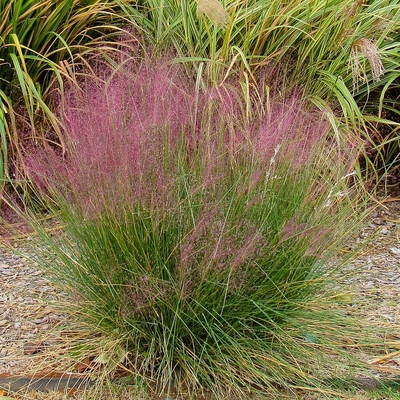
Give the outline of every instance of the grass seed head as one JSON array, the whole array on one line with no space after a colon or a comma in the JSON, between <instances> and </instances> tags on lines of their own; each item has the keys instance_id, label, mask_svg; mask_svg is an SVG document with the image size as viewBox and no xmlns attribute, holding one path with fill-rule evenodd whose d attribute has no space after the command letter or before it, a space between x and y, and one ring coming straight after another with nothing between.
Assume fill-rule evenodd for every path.
<instances>
[{"instance_id":1,"label":"grass seed head","mask_svg":"<svg viewBox=\"0 0 400 400\"><path fill-rule=\"evenodd\" d=\"M353 78L353 90L358 90L358 83L361 81L367 81L366 74L366 67L361 65L361 60L359 59L363 56L366 57L369 63L371 70L373 82L379 82L381 78L385 71L381 58L379 54L379 49L375 43L371 40L366 38L362 38L354 42L351 49L350 58L350 67L352 72Z\"/></svg>"},{"instance_id":2,"label":"grass seed head","mask_svg":"<svg viewBox=\"0 0 400 400\"><path fill-rule=\"evenodd\" d=\"M197 9L197 13L199 17L206 15L211 21L217 25L225 27L228 21L228 15L222 4L217 0L198 0Z\"/></svg>"}]
</instances>

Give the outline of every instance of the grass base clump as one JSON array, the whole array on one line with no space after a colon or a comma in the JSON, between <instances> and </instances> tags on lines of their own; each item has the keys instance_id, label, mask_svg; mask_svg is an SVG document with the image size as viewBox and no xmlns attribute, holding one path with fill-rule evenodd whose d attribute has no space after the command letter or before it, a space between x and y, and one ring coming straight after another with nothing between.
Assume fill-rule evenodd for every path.
<instances>
[{"instance_id":1,"label":"grass base clump","mask_svg":"<svg viewBox=\"0 0 400 400\"><path fill-rule=\"evenodd\" d=\"M103 84L89 78L80 91L67 91L63 108L67 152L64 158L48 152L36 154L29 163L32 177L45 196L52 195L46 205L63 226L65 233L55 238L37 226L41 243L49 246L42 259L56 283L72 296L68 311L92 333L99 333L108 344L99 349L87 347L86 351L105 372L120 366L157 393L209 391L218 396L229 388L231 394L290 390L306 386L315 390L324 386L324 379L335 371L341 344L353 342L347 318L333 312L329 304L332 295L325 288L333 269L327 263L340 250L349 234L355 211L357 195L347 186L354 157L350 146L330 137L329 124L296 93L284 98L270 99L268 108L244 104L237 89L226 85L199 91L178 67L146 60L133 71L124 66Z\"/></svg>"}]
</instances>

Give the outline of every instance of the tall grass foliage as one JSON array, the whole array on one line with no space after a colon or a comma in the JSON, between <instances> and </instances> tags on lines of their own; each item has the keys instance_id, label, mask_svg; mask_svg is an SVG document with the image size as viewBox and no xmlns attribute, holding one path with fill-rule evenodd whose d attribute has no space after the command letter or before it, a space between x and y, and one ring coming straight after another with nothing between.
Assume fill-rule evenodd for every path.
<instances>
[{"instance_id":1,"label":"tall grass foliage","mask_svg":"<svg viewBox=\"0 0 400 400\"><path fill-rule=\"evenodd\" d=\"M125 7L131 20L143 26L156 43L162 46L174 46L181 60L192 63L197 69L206 68L212 81L221 82L228 66L233 70L238 69L250 79L261 70L273 70L284 65L285 86L300 86L308 91L319 108L330 115L330 119L335 129L351 131L371 145L380 161L371 156L366 166L367 172L381 164L393 160L393 149L398 148L398 118L388 118L388 111L393 111L392 101L388 101L391 91L396 88L399 77L398 54L394 49L398 47L398 36L400 16L400 7L397 1L356 1L352 0L304 1L292 0L288 2L259 0L243 1L200 0L193 2L145 0ZM268 74L272 79L266 79L266 84L273 89L277 86L276 74ZM393 113L398 117L398 101Z\"/></svg>"},{"instance_id":2,"label":"tall grass foliage","mask_svg":"<svg viewBox=\"0 0 400 400\"><path fill-rule=\"evenodd\" d=\"M249 108L235 85L226 84L203 91L178 67L161 60L145 61L139 65L126 63L104 82L89 76L80 89L66 91L60 117L65 123L66 155L39 151L28 161L31 176L44 197L49 196L46 205L54 217L61 221L64 233L55 237L36 225L41 242L49 246L41 263L62 289L71 295L67 311L90 332L109 339L102 349L83 347L94 363L106 369L118 365L158 392L209 390L218 395L229 389L233 393L265 392L306 386L319 390L334 364L331 354L339 352L340 344L354 340L348 320L346 327L327 304L332 295L324 289L333 269L327 263L339 250L350 233L355 204L355 195L347 184L354 160L353 147L331 138L329 124L314 107L307 105L299 91L267 101L261 93L253 97L266 106ZM322 362L326 354L330 362Z\"/></svg>"}]
</instances>

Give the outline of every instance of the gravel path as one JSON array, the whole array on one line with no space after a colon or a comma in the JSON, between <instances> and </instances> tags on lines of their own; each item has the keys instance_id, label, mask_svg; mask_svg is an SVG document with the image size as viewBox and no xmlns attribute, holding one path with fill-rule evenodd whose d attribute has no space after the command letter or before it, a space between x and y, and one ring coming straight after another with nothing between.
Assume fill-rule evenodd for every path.
<instances>
[{"instance_id":1,"label":"gravel path","mask_svg":"<svg viewBox=\"0 0 400 400\"><path fill-rule=\"evenodd\" d=\"M49 303L62 297L60 291L49 282L37 266L11 251L2 249L0 255L0 374L15 374L25 370L30 365L29 356L38 351L36 343L38 338L56 324L63 320L63 316L54 309Z\"/></svg>"},{"instance_id":2,"label":"gravel path","mask_svg":"<svg viewBox=\"0 0 400 400\"><path fill-rule=\"evenodd\" d=\"M369 222L364 226L358 237L350 247L354 247L359 243L368 243L358 255L345 269L343 278L338 280L341 290L354 293L347 309L349 313L364 319L368 325L378 327L382 341L386 346L381 348L373 357L366 361L377 370L377 376L384 376L398 379L400 375L400 196L383 203L372 215ZM356 274L346 274L346 270L357 270Z\"/></svg>"},{"instance_id":3,"label":"gravel path","mask_svg":"<svg viewBox=\"0 0 400 400\"><path fill-rule=\"evenodd\" d=\"M355 244L367 241L367 245L358 256L346 269L355 269L359 272L350 278L347 277L341 284L355 292L355 306L360 306L360 311L369 315L368 319L376 324L400 329L400 304L399 300L400 288L400 201L385 203L374 213L370 221L359 234Z\"/></svg>"},{"instance_id":4,"label":"gravel path","mask_svg":"<svg viewBox=\"0 0 400 400\"><path fill-rule=\"evenodd\" d=\"M382 336L392 349L385 356L379 355L379 368L393 374L400 376L400 223L400 199L384 203L374 214L370 221L359 234L356 242L368 240L374 235L372 241L347 268L357 268L360 272L351 279L344 275L339 281L341 288L352 290L353 296L348 305L349 313L366 317L371 325L379 326L382 330ZM63 297L62 293L44 277L38 266L5 248L0 248L0 376L17 374L25 371L31 367L34 359L32 356L40 352L40 338L58 324L62 323L64 317L49 303ZM14 246L24 246L24 241L19 241Z\"/></svg>"}]
</instances>

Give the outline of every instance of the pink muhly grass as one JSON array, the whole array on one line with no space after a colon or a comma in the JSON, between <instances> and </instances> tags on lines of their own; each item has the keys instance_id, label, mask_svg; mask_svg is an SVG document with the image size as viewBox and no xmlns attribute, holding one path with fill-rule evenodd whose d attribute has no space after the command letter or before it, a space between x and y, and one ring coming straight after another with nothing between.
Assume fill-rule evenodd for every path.
<instances>
[{"instance_id":1,"label":"pink muhly grass","mask_svg":"<svg viewBox=\"0 0 400 400\"><path fill-rule=\"evenodd\" d=\"M334 231L334 227L322 224L318 226L313 221L312 225L305 223L297 223L295 216L283 225L281 232L281 237L278 246L289 240L297 240L306 242L304 249L304 255L318 257L318 254L322 254L324 249L323 246L331 237Z\"/></svg>"},{"instance_id":2,"label":"pink muhly grass","mask_svg":"<svg viewBox=\"0 0 400 400\"><path fill-rule=\"evenodd\" d=\"M260 248L267 244L265 238L259 231L259 230L254 227L247 231L243 242L237 250L234 258L231 264L231 270L235 271L244 265L249 263L252 258L258 256L258 252Z\"/></svg>"},{"instance_id":3,"label":"pink muhly grass","mask_svg":"<svg viewBox=\"0 0 400 400\"><path fill-rule=\"evenodd\" d=\"M165 63L154 64L147 60L140 65L135 72L124 69L119 70L106 83L100 82L93 78L88 78L80 91L75 88L67 90L62 106L66 134L68 138L68 147L64 159L48 154L44 157L40 154L30 158L31 170L37 175L45 175L48 183L51 187L57 182L63 182L68 188L69 193L87 215L96 215L105 207L111 208L137 200L147 202L161 200L171 178L166 175L174 173L166 167L176 148L182 131L190 123L192 98L186 94L187 84L182 77L182 71Z\"/></svg>"},{"instance_id":4,"label":"pink muhly grass","mask_svg":"<svg viewBox=\"0 0 400 400\"><path fill-rule=\"evenodd\" d=\"M129 70L129 63L119 69L104 82L90 76L83 82L81 90L72 87L66 91L62 107L62 113L69 145L64 159L46 155L32 156L30 162L33 173L47 177L48 182L63 182L85 213L95 215L105 207L113 208L136 200L150 204L161 204L171 197L171 191L177 178L177 156L183 155L192 168L202 170L202 179L196 183L198 188L216 189L229 170L255 156L264 160L267 169L274 161L280 147L279 156L293 158L296 164L303 164L310 156L311 150L323 137L327 130L327 124L316 118L315 113L306 111L300 95L296 94L273 104L263 117L257 113L248 124L246 106L237 87L226 85L210 88L196 97L194 83L185 77L182 69L163 60L150 61L146 59L140 63L135 63L134 70ZM259 168L253 175L263 177Z\"/></svg>"},{"instance_id":5,"label":"pink muhly grass","mask_svg":"<svg viewBox=\"0 0 400 400\"><path fill-rule=\"evenodd\" d=\"M307 110L307 106L302 99L300 94L294 93L289 96L272 104L258 127L256 127L253 134L258 145L258 150L261 155L271 163L275 162L277 158L291 160L294 166L299 166L303 165L313 157L318 144L323 146L329 127L328 121L324 121L316 110Z\"/></svg>"},{"instance_id":6,"label":"pink muhly grass","mask_svg":"<svg viewBox=\"0 0 400 400\"><path fill-rule=\"evenodd\" d=\"M326 143L328 125L315 110L308 110L300 93L293 93L285 98L274 101L262 116L255 111L249 122L246 107L236 86L221 85L196 94L194 82L184 77L182 69L163 60L152 62L146 59L132 70L127 65L119 69L104 82L89 77L79 90L72 88L66 92L62 109L69 144L65 158L49 153L33 157L30 164L33 173L42 186L49 185L51 189L58 190L81 209L84 216L95 218L106 211L121 213L134 204L160 212L170 213L179 208L179 185L182 163L187 170L188 195L204 209L204 215L196 216L192 222L185 221L184 237L179 244L178 273L183 276L197 264L202 263L215 270L231 264L236 269L254 256L265 240L252 222L246 221L246 214L232 217L223 213L226 205L222 200L240 175L248 177L239 181L235 194L238 201L245 201L247 212L265 200L260 195L269 179L274 179L269 174L281 161L296 169L304 167L313 159L318 144ZM290 223L283 227L283 241L287 235Z\"/></svg>"},{"instance_id":7,"label":"pink muhly grass","mask_svg":"<svg viewBox=\"0 0 400 400\"><path fill-rule=\"evenodd\" d=\"M196 221L196 224L193 228L183 240L181 244L180 265L185 269L187 268L194 255L193 251L195 247L195 243L198 243L210 234L209 229L213 219L215 216L215 209L204 209L204 213L202 211Z\"/></svg>"},{"instance_id":8,"label":"pink muhly grass","mask_svg":"<svg viewBox=\"0 0 400 400\"><path fill-rule=\"evenodd\" d=\"M275 350L269 345L287 340L282 327L289 327L289 345L300 342L297 329L291 330L290 324L301 312L301 307L314 296L317 273L321 268L323 244L330 244L330 232L325 227L336 215L325 205L340 173L344 156L327 139L328 125L316 111L307 109L299 93L272 102L263 114L261 107L248 108L235 86L223 86L196 93L195 82L185 77L180 67L160 61L145 60L131 71L128 65L120 68L104 82L89 77L80 90L72 88L66 92L61 111L64 118L67 147L65 156L54 152L37 152L30 162L32 173L43 189L58 192L67 207L61 216L71 240L63 257L52 261L64 281L65 267L71 269L70 287L77 288L78 295L98 306L87 313L94 328L120 337L135 373L139 370L140 375L164 379L166 384L176 377L187 382L224 382L212 370L221 371L221 365L239 373L239 384L246 382L247 362L224 354L227 345L249 355L259 343L250 364L249 387L257 373L265 367L265 353L269 357ZM319 150L331 149L327 164L319 163ZM214 361L214 352L222 342L221 358ZM287 371L293 371L292 357L289 353ZM277 365L280 372L283 360L278 352ZM199 378L189 376L199 366ZM320 191L314 192L319 180L323 181ZM336 161L339 168L323 170L325 166L335 166ZM54 243L55 253L60 252L58 243Z\"/></svg>"}]
</instances>

